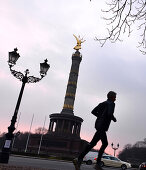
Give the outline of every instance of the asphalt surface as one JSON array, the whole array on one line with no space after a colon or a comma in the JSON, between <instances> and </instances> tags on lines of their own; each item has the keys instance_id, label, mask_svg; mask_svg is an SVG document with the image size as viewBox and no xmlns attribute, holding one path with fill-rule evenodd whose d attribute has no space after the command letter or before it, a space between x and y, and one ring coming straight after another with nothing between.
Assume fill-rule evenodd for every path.
<instances>
[{"instance_id":1,"label":"asphalt surface","mask_svg":"<svg viewBox=\"0 0 146 170\"><path fill-rule=\"evenodd\" d=\"M60 161L57 160L41 159L29 157L28 157L10 156L9 163L5 165L6 164L0 164L0 170L75 170L74 166L72 162ZM81 170L94 170L93 165L87 165L83 164L81 168ZM114 168L104 167L103 170L122 170L119 168ZM131 170L133 170L132 167Z\"/></svg>"}]
</instances>

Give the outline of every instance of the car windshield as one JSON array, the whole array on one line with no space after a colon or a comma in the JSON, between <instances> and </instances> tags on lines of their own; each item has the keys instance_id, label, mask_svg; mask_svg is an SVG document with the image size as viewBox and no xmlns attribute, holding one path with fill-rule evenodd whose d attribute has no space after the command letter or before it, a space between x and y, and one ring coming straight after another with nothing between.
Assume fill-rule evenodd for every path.
<instances>
[{"instance_id":1,"label":"car windshield","mask_svg":"<svg viewBox=\"0 0 146 170\"><path fill-rule=\"evenodd\" d=\"M114 157L110 157L110 159L116 161L120 161L118 158Z\"/></svg>"},{"instance_id":2,"label":"car windshield","mask_svg":"<svg viewBox=\"0 0 146 170\"><path fill-rule=\"evenodd\" d=\"M111 159L107 156L104 156L101 158L106 159Z\"/></svg>"}]
</instances>

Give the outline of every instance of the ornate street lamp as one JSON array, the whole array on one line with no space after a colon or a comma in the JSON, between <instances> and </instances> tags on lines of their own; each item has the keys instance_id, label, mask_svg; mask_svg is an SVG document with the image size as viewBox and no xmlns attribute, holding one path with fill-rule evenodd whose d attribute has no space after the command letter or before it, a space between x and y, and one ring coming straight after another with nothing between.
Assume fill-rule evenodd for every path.
<instances>
[{"instance_id":1,"label":"ornate street lamp","mask_svg":"<svg viewBox=\"0 0 146 170\"><path fill-rule=\"evenodd\" d=\"M10 126L8 128L8 132L5 136L5 142L3 147L2 150L0 157L0 163L8 163L9 159L9 155L11 151L11 147L13 138L14 138L14 134L13 133L15 129L15 125L17 118L17 116L19 108L23 93L24 89L26 83L34 83L39 82L45 75L46 77L47 72L50 67L51 66L47 63L47 59L43 62L45 63L40 63L40 74L41 78L36 77L32 76L28 76L29 72L29 71L27 68L24 75L23 73L13 70L12 68L16 63L16 62L20 56L17 52L18 51L16 47L14 50L15 51L9 52L9 58L8 62L10 69L10 70L14 77L15 77L21 81L22 81L22 85L21 88L17 102L15 109L14 114L12 118Z\"/></svg>"},{"instance_id":2,"label":"ornate street lamp","mask_svg":"<svg viewBox=\"0 0 146 170\"><path fill-rule=\"evenodd\" d=\"M113 151L114 149L114 157L116 152L116 151L119 147L119 143L117 144L117 148L116 146L115 148L113 143L111 144Z\"/></svg>"}]
</instances>

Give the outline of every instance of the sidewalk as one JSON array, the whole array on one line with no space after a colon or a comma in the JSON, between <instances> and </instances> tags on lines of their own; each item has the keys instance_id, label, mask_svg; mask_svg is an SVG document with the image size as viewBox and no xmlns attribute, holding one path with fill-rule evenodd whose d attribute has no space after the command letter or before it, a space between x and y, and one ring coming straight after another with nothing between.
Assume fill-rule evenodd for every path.
<instances>
[{"instance_id":1,"label":"sidewalk","mask_svg":"<svg viewBox=\"0 0 146 170\"><path fill-rule=\"evenodd\" d=\"M0 170L52 170L54 169L49 169L39 168L29 167L21 166L17 166L2 164L0 164Z\"/></svg>"}]
</instances>

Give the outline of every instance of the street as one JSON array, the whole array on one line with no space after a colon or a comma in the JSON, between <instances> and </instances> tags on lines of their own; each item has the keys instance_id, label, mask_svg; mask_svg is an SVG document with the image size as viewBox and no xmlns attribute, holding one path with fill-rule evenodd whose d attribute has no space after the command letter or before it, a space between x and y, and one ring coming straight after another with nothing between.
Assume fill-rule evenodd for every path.
<instances>
[{"instance_id":1,"label":"street","mask_svg":"<svg viewBox=\"0 0 146 170\"><path fill-rule=\"evenodd\" d=\"M60 161L54 160L40 159L27 157L11 156L10 155L9 164L9 165L22 166L28 167L43 168L50 170L75 170L73 164L70 162ZM87 165L83 164L81 168L81 170L94 170L93 165ZM114 168L104 167L103 170L120 170L120 168Z\"/></svg>"}]
</instances>

